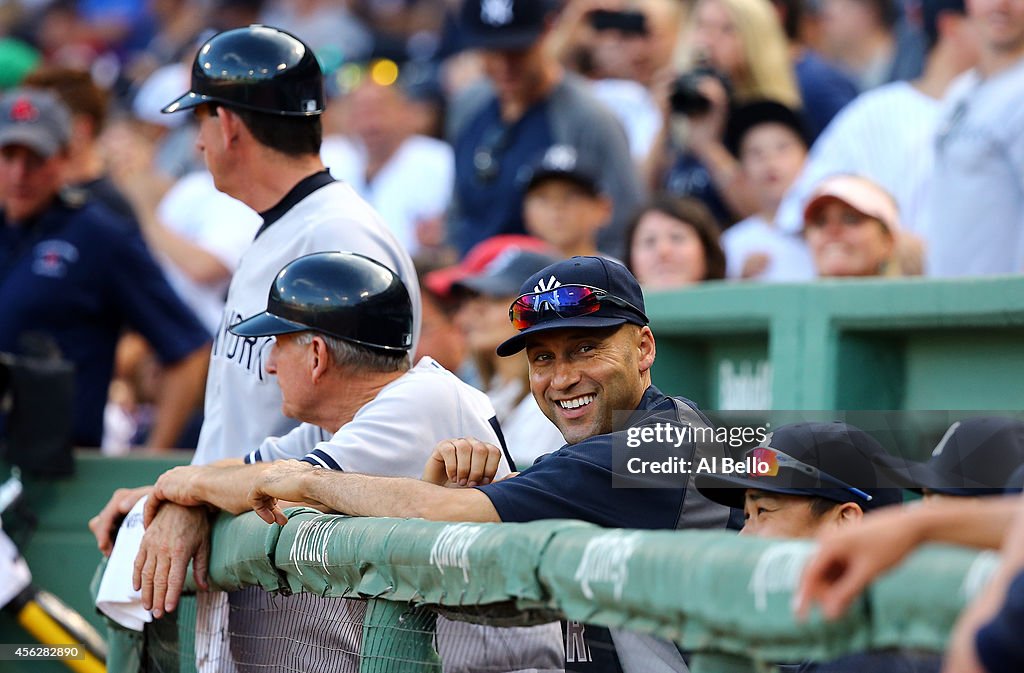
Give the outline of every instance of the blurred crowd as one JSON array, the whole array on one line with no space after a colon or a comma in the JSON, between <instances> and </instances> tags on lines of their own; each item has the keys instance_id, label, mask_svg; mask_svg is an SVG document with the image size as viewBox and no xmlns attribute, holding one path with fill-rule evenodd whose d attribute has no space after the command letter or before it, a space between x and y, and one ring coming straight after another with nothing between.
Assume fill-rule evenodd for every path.
<instances>
[{"instance_id":1,"label":"blurred crowd","mask_svg":"<svg viewBox=\"0 0 1024 673\"><path fill-rule=\"evenodd\" d=\"M102 432L79 433L75 441L119 452L133 446L193 446L199 421L189 415L202 390L203 346L190 330L217 331L228 281L262 221L256 212L217 190L197 148L193 116L161 114L161 108L188 89L195 49L215 31L257 23L279 26L311 44L325 73L328 97L321 157L332 173L371 203L420 267L425 296L422 354L429 354L492 394L501 416L530 419L524 364L496 361L492 351L510 329L505 314L521 280L556 258L595 254L623 262L648 290L676 289L707 281L803 281L821 277L1010 275L1023 269L1024 112L1017 95L1024 83L1024 2L1017 0L837 0L271 0L24 0L5 3L0 14L0 88L51 92L70 116L52 123L60 141L62 191L101 204L143 240L173 291L195 318L171 345L146 333L166 330L135 316L132 332L119 338ZM17 180L7 166L0 177L8 217ZM2 147L5 165L28 161L9 137ZM8 121L33 111L8 100ZM171 389L187 409L167 409ZM1 350L19 350L12 337L4 337ZM0 263L0 286L11 282Z\"/></svg>"}]
</instances>

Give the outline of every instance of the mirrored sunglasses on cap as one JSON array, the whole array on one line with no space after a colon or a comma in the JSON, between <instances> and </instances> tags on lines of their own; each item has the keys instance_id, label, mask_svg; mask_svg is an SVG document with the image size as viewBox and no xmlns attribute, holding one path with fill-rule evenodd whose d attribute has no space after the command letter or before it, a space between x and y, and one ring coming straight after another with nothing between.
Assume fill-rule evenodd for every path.
<instances>
[{"instance_id":1,"label":"mirrored sunglasses on cap","mask_svg":"<svg viewBox=\"0 0 1024 673\"><path fill-rule=\"evenodd\" d=\"M550 312L562 318L573 318L593 314L600 310L602 303L608 303L633 311L646 322L648 318L641 310L625 300L610 294L603 289L582 285L564 285L554 289L540 292L523 294L512 303L509 312L511 322L517 330L522 331L550 318Z\"/></svg>"},{"instance_id":2,"label":"mirrored sunglasses on cap","mask_svg":"<svg viewBox=\"0 0 1024 673\"><path fill-rule=\"evenodd\" d=\"M752 470L745 476L754 479L764 477L774 477L778 475L780 468L791 468L818 480L836 485L852 493L867 502L871 502L874 497L864 491L848 484L837 478L822 471L815 467L800 461L778 450L768 447L757 447L749 451L745 455L757 460L759 464L767 464L767 470L763 472Z\"/></svg>"}]
</instances>

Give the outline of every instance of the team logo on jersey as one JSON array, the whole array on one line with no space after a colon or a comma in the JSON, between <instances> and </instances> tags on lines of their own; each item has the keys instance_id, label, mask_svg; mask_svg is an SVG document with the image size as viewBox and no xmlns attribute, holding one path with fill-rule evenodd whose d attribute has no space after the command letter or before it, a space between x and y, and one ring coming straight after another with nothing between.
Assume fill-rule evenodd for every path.
<instances>
[{"instance_id":1,"label":"team logo on jersey","mask_svg":"<svg viewBox=\"0 0 1024 673\"><path fill-rule=\"evenodd\" d=\"M513 18L513 4L512 0L484 0L481 4L480 18L482 22L491 26L498 27L503 26L511 22Z\"/></svg>"},{"instance_id":2,"label":"team logo on jersey","mask_svg":"<svg viewBox=\"0 0 1024 673\"><path fill-rule=\"evenodd\" d=\"M265 362L274 343L273 337L241 337L230 332L230 328L239 323L244 319L242 315L233 310L225 310L219 327L214 337L211 357L215 358L222 357L232 361L246 370L249 374L257 376L260 382L266 381Z\"/></svg>"},{"instance_id":3,"label":"team logo on jersey","mask_svg":"<svg viewBox=\"0 0 1024 673\"><path fill-rule=\"evenodd\" d=\"M565 655L565 661L568 663L588 663L593 661L589 646L586 640L586 625L578 621L566 621L565 646L566 650Z\"/></svg>"},{"instance_id":4,"label":"team logo on jersey","mask_svg":"<svg viewBox=\"0 0 1024 673\"><path fill-rule=\"evenodd\" d=\"M553 275L545 281L544 279L540 279L534 289L535 293L546 292L561 287L561 283Z\"/></svg>"},{"instance_id":5,"label":"team logo on jersey","mask_svg":"<svg viewBox=\"0 0 1024 673\"><path fill-rule=\"evenodd\" d=\"M35 274L52 278L62 278L66 276L69 265L78 261L79 253L76 247L67 241L50 239L40 242L34 247L34 257L31 268Z\"/></svg>"}]
</instances>

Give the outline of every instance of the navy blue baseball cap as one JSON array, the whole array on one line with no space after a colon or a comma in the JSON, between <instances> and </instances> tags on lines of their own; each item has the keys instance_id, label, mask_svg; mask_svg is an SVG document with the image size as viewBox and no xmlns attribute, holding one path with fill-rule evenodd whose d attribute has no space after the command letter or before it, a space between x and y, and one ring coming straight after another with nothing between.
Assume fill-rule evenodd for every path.
<instances>
[{"instance_id":1,"label":"navy blue baseball cap","mask_svg":"<svg viewBox=\"0 0 1024 673\"><path fill-rule=\"evenodd\" d=\"M532 169L531 175L526 187L526 193L538 185L552 179L566 180L579 186L591 195L597 195L601 193L600 183L596 171L590 170L580 158L576 149L570 145L556 144L549 148Z\"/></svg>"},{"instance_id":2,"label":"navy blue baseball cap","mask_svg":"<svg viewBox=\"0 0 1024 673\"><path fill-rule=\"evenodd\" d=\"M893 477L899 479L911 490L925 490L949 496L983 496L1003 493L1008 485L1007 477L1024 465L1024 422L1011 417L975 417L953 423L936 445L929 460L923 463L911 461L895 456L884 456L878 461L891 471Z\"/></svg>"},{"instance_id":3,"label":"navy blue baseball cap","mask_svg":"<svg viewBox=\"0 0 1024 673\"><path fill-rule=\"evenodd\" d=\"M463 0L458 27L463 47L498 51L527 49L537 42L546 27L555 6L548 0Z\"/></svg>"},{"instance_id":4,"label":"navy blue baseball cap","mask_svg":"<svg viewBox=\"0 0 1024 673\"><path fill-rule=\"evenodd\" d=\"M519 288L520 296L538 295L536 310L539 317L532 325L521 330L518 334L499 345L496 351L499 356L511 356L524 349L528 334L557 329L574 328L605 328L629 323L642 326L650 324L645 312L643 295L639 283L630 271L620 263L598 256L577 256L548 266L529 277ZM591 288L608 297L608 301L601 301L598 309L585 315L567 316L559 313L556 304L540 295L560 289L573 287Z\"/></svg>"},{"instance_id":5,"label":"navy blue baseball cap","mask_svg":"<svg viewBox=\"0 0 1024 673\"><path fill-rule=\"evenodd\" d=\"M734 508L743 509L745 500L745 490L751 489L777 494L824 498L838 503L855 502L865 511L902 502L902 492L896 484L877 469L876 459L886 453L877 441L863 430L842 422L825 423L803 423L781 426L770 433L762 444L746 454L772 464L772 471L766 474L697 474L695 483L699 491L710 500Z\"/></svg>"}]
</instances>

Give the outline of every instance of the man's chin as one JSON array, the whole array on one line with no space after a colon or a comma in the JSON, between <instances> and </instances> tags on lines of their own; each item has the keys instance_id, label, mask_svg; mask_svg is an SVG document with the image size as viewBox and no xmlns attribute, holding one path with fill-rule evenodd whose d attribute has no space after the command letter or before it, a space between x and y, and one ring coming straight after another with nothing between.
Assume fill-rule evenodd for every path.
<instances>
[{"instance_id":1,"label":"man's chin","mask_svg":"<svg viewBox=\"0 0 1024 673\"><path fill-rule=\"evenodd\" d=\"M556 424L567 444L575 444L583 441L599 433L593 429L593 423L568 424L564 422Z\"/></svg>"}]
</instances>

